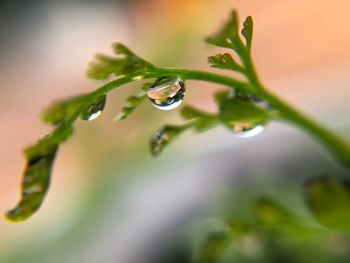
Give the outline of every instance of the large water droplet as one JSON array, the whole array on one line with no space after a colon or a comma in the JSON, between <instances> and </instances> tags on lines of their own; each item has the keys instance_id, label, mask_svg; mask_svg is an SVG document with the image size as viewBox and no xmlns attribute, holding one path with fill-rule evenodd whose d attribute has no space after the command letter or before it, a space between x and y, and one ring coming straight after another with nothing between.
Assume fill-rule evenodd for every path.
<instances>
[{"instance_id":1,"label":"large water droplet","mask_svg":"<svg viewBox=\"0 0 350 263\"><path fill-rule=\"evenodd\" d=\"M176 77L165 77L157 80L152 87L148 90L147 95L150 100L155 107L162 110L170 110L174 109L180 105L182 101L185 94L185 85L184 81L180 78Z\"/></svg>"},{"instance_id":2,"label":"large water droplet","mask_svg":"<svg viewBox=\"0 0 350 263\"><path fill-rule=\"evenodd\" d=\"M91 121L95 119L100 116L105 106L106 102L106 95L103 95L88 107L81 115L81 119L89 121Z\"/></svg>"},{"instance_id":3,"label":"large water droplet","mask_svg":"<svg viewBox=\"0 0 350 263\"><path fill-rule=\"evenodd\" d=\"M256 125L248 123L234 123L231 128L235 136L241 138L247 138L255 136L259 134L264 130L264 126L260 124Z\"/></svg>"}]
</instances>

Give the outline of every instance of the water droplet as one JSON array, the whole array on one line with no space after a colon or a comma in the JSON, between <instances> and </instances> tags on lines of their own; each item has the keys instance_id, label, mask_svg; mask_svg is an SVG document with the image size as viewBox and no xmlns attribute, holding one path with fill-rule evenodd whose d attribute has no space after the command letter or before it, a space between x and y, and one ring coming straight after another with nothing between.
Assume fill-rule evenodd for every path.
<instances>
[{"instance_id":1,"label":"water droplet","mask_svg":"<svg viewBox=\"0 0 350 263\"><path fill-rule=\"evenodd\" d=\"M256 125L248 123L234 123L231 127L232 130L235 136L241 138L247 138L255 136L259 134L264 130L264 126L260 124Z\"/></svg>"},{"instance_id":2,"label":"water droplet","mask_svg":"<svg viewBox=\"0 0 350 263\"><path fill-rule=\"evenodd\" d=\"M174 109L180 105L182 101L185 94L185 85L183 80L177 77L165 77L157 80L152 87L148 90L147 95L150 100L155 107L162 110L170 110Z\"/></svg>"},{"instance_id":3,"label":"water droplet","mask_svg":"<svg viewBox=\"0 0 350 263\"><path fill-rule=\"evenodd\" d=\"M164 147L168 142L170 138L170 137L167 133L165 128L163 128L155 132L151 138L150 146L151 150L151 154L156 157L157 156L161 153Z\"/></svg>"},{"instance_id":4,"label":"water droplet","mask_svg":"<svg viewBox=\"0 0 350 263\"><path fill-rule=\"evenodd\" d=\"M141 80L145 77L141 75L139 75L134 77L131 79L135 81Z\"/></svg>"},{"instance_id":5,"label":"water droplet","mask_svg":"<svg viewBox=\"0 0 350 263\"><path fill-rule=\"evenodd\" d=\"M81 115L81 119L89 121L91 121L95 119L100 116L105 106L106 102L106 95L103 95L88 107Z\"/></svg>"},{"instance_id":6,"label":"water droplet","mask_svg":"<svg viewBox=\"0 0 350 263\"><path fill-rule=\"evenodd\" d=\"M232 40L230 38L226 38L225 40L228 44L232 44Z\"/></svg>"},{"instance_id":7,"label":"water droplet","mask_svg":"<svg viewBox=\"0 0 350 263\"><path fill-rule=\"evenodd\" d=\"M183 131L184 131L184 126L167 125L159 129L153 134L151 138L150 143L151 154L155 157L157 157L170 142Z\"/></svg>"}]
</instances>

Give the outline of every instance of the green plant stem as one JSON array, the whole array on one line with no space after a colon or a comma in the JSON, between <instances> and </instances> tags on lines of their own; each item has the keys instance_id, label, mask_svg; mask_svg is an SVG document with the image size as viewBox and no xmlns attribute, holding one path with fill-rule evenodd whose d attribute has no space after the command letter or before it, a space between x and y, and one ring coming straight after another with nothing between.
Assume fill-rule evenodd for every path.
<instances>
[{"instance_id":1,"label":"green plant stem","mask_svg":"<svg viewBox=\"0 0 350 263\"><path fill-rule=\"evenodd\" d=\"M254 88L248 83L247 82L236 79L226 76L208 72L195 70L178 69L168 68L158 68L157 71L157 75L161 74L165 76L167 75L174 76L178 76L184 78L182 79L200 80L214 83L232 87L244 90L245 91L254 93Z\"/></svg>"},{"instance_id":2,"label":"green plant stem","mask_svg":"<svg viewBox=\"0 0 350 263\"><path fill-rule=\"evenodd\" d=\"M261 84L255 73L254 66L249 63L251 69L254 74L254 80L253 84L258 87L253 88L251 84L240 81L229 77L207 72L181 69L160 69L163 74L175 75L187 79L207 81L228 86L235 88L240 88L247 91L257 90L259 91L259 95L279 111L284 120L285 120L296 125L315 137L319 141L342 163L346 166L350 167L350 144L331 131L323 127L313 120L297 110L290 106L285 102L270 92L264 87Z\"/></svg>"},{"instance_id":3,"label":"green plant stem","mask_svg":"<svg viewBox=\"0 0 350 263\"><path fill-rule=\"evenodd\" d=\"M265 89L261 90L263 96L274 108L278 109L281 114L283 119L294 124L299 127L306 131L313 136L320 142L341 162L346 166L350 168L350 147L349 143L338 136L331 131L324 127L319 124L315 121L301 113L291 106Z\"/></svg>"},{"instance_id":4,"label":"green plant stem","mask_svg":"<svg viewBox=\"0 0 350 263\"><path fill-rule=\"evenodd\" d=\"M346 166L350 168L350 144L326 128L321 126L317 122L306 116L270 92L263 86L255 75L253 84L222 75L203 71L182 69L162 68L157 68L155 72L144 77L144 79L155 78L158 76L178 76L184 79L191 80L200 80L223 85L244 90L248 92L257 93L269 103L277 110L278 110L282 119L296 125L315 137L320 142L334 155L334 157ZM129 78L122 78L109 82L92 93L88 95L89 99L97 98L102 95L111 90L133 81L132 76L127 77ZM251 70L255 73L253 65L251 64Z\"/></svg>"}]
</instances>

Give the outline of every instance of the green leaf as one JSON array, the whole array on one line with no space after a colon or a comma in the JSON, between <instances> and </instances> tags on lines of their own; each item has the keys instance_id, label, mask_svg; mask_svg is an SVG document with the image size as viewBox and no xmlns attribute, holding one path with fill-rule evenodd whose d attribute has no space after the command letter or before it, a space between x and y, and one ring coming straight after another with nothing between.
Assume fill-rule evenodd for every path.
<instances>
[{"instance_id":1,"label":"green leaf","mask_svg":"<svg viewBox=\"0 0 350 263\"><path fill-rule=\"evenodd\" d=\"M225 251L229 249L230 245L232 245L233 240L230 232L226 230L214 230L208 232L199 245L198 250L195 254L197 254L195 262L201 263L205 263L222 262L223 256L224 258Z\"/></svg>"},{"instance_id":2,"label":"green leaf","mask_svg":"<svg viewBox=\"0 0 350 263\"><path fill-rule=\"evenodd\" d=\"M145 83L138 94L129 96L127 99L127 105L126 105L123 107L121 112L116 118L117 121L120 121L124 119L130 115L144 100L147 96L147 92L152 83L147 83L146 85Z\"/></svg>"},{"instance_id":3,"label":"green leaf","mask_svg":"<svg viewBox=\"0 0 350 263\"><path fill-rule=\"evenodd\" d=\"M285 209L285 208L278 204L276 202L269 198L263 197L261 197L254 201L254 207L255 213L259 222L264 224L271 225L283 225L288 224L294 221L294 219L290 212Z\"/></svg>"},{"instance_id":4,"label":"green leaf","mask_svg":"<svg viewBox=\"0 0 350 263\"><path fill-rule=\"evenodd\" d=\"M217 68L224 69L241 72L243 73L244 72L244 68L237 63L229 53L225 53L223 54L216 54L218 55L208 57L208 63L209 63L211 67Z\"/></svg>"},{"instance_id":5,"label":"green leaf","mask_svg":"<svg viewBox=\"0 0 350 263\"><path fill-rule=\"evenodd\" d=\"M183 132L193 127L197 132L202 132L209 129L214 127L220 123L217 116L206 113L189 106L185 106L181 111L181 114L183 118L191 121L181 126L170 125L166 125L158 130L152 135L150 143L150 147L151 153L154 157L159 156L166 146L172 141L179 135Z\"/></svg>"},{"instance_id":6,"label":"green leaf","mask_svg":"<svg viewBox=\"0 0 350 263\"><path fill-rule=\"evenodd\" d=\"M94 97L90 97L83 95L60 101L54 103L45 110L42 117L45 122L50 123L56 127L51 134L46 136L35 144L27 148L24 152L27 162L23 175L22 182L22 189L21 198L16 207L8 211L5 215L7 219L17 222L25 220L32 216L41 206L49 187L52 167L59 145L68 139L73 133L73 123L81 114L86 115L96 113L96 110L102 110L105 104L105 96L100 97L94 101L89 101Z\"/></svg>"},{"instance_id":7,"label":"green leaf","mask_svg":"<svg viewBox=\"0 0 350 263\"><path fill-rule=\"evenodd\" d=\"M52 104L43 111L41 118L43 122L53 125L57 125L61 124L65 122L69 122L72 118L76 118L77 114L82 110L83 103L85 99L86 95L79 95L71 98L66 99L53 102Z\"/></svg>"},{"instance_id":8,"label":"green leaf","mask_svg":"<svg viewBox=\"0 0 350 263\"><path fill-rule=\"evenodd\" d=\"M244 37L246 41L246 45L249 51L251 50L252 41L253 33L253 20L251 16L248 16L245 21L243 25L243 28L241 32Z\"/></svg>"},{"instance_id":9,"label":"green leaf","mask_svg":"<svg viewBox=\"0 0 350 263\"><path fill-rule=\"evenodd\" d=\"M108 83L91 93L77 96L52 103L49 107L45 109L42 115L42 120L54 126L54 129L51 134L25 150L25 154L27 161L27 165L23 175L22 192L21 198L16 207L7 212L6 216L9 220L16 221L22 221L30 217L38 210L42 203L46 194L50 182L51 170L57 150L60 144L67 140L73 133L73 124L79 116L83 119L87 120L91 120L104 109L106 101L106 97L105 93L114 88L135 80L142 78L141 73L150 72L152 67L149 63L135 56L132 52L122 45L118 44L114 46L117 52L124 54L124 58L112 60L114 61L104 60L111 62L116 69L115 74L124 73L129 74L128 77L119 78ZM104 69L96 65L96 75L99 71L110 70L108 64ZM39 186L41 190L36 192ZM41 160L37 163L35 160Z\"/></svg>"},{"instance_id":10,"label":"green leaf","mask_svg":"<svg viewBox=\"0 0 350 263\"><path fill-rule=\"evenodd\" d=\"M327 227L337 229L350 229L350 186L349 181L342 181L333 177L327 176L322 176L311 179L304 184L304 196L307 204L316 219L322 224Z\"/></svg>"},{"instance_id":11,"label":"green leaf","mask_svg":"<svg viewBox=\"0 0 350 263\"><path fill-rule=\"evenodd\" d=\"M165 126L157 130L152 136L150 142L150 149L152 156L156 157L159 156L166 146L172 141L179 135L189 127L185 125L181 126L169 125L165 125Z\"/></svg>"},{"instance_id":12,"label":"green leaf","mask_svg":"<svg viewBox=\"0 0 350 263\"><path fill-rule=\"evenodd\" d=\"M270 120L270 115L268 111L262 108L255 105L253 101L248 98L246 99L236 96L230 91L228 92L220 92L216 94L216 100L219 106L219 114L222 121L227 124L231 124L235 122L240 123L246 123L257 124L264 123Z\"/></svg>"},{"instance_id":13,"label":"green leaf","mask_svg":"<svg viewBox=\"0 0 350 263\"><path fill-rule=\"evenodd\" d=\"M240 39L238 31L239 31L239 25L238 16L236 10L231 11L231 15L230 19L217 34L213 36L206 39L206 42L220 47L229 48L236 50L237 47L242 44L241 40Z\"/></svg>"},{"instance_id":14,"label":"green leaf","mask_svg":"<svg viewBox=\"0 0 350 263\"><path fill-rule=\"evenodd\" d=\"M202 132L212 128L219 124L219 119L217 115L209 114L189 106L184 106L181 111L181 115L184 119L193 121L189 124L198 132Z\"/></svg>"},{"instance_id":15,"label":"green leaf","mask_svg":"<svg viewBox=\"0 0 350 263\"><path fill-rule=\"evenodd\" d=\"M201 111L190 106L185 106L181 109L180 113L183 118L187 120L191 120L199 118L204 118L208 116L208 114Z\"/></svg>"},{"instance_id":16,"label":"green leaf","mask_svg":"<svg viewBox=\"0 0 350 263\"><path fill-rule=\"evenodd\" d=\"M52 142L50 136L46 136L36 144L26 149L25 154L27 159L27 163L22 180L22 195L20 200L16 207L6 213L6 219L17 222L25 220L34 214L40 207L44 199L50 184L50 176L53 163L58 148L58 144Z\"/></svg>"},{"instance_id":17,"label":"green leaf","mask_svg":"<svg viewBox=\"0 0 350 263\"><path fill-rule=\"evenodd\" d=\"M46 136L37 143L25 149L24 153L27 160L27 164L22 179L22 191L21 198L16 207L6 213L6 219L17 222L25 220L33 215L40 207L46 195L49 186L51 174L51 170L59 145L70 137L73 132L72 122L78 117L78 112L76 115L71 117L70 121L60 122L51 134Z\"/></svg>"},{"instance_id":18,"label":"green leaf","mask_svg":"<svg viewBox=\"0 0 350 263\"><path fill-rule=\"evenodd\" d=\"M126 76L130 76L136 78L142 78L148 73L152 72L154 66L148 62L134 54L133 52L123 45L119 43L115 43L113 47L115 53L122 56L116 58L108 56L101 54L96 55L94 62L90 63L90 66L87 72L88 77L99 80L103 80L108 78L109 76L113 75L116 77Z\"/></svg>"}]
</instances>

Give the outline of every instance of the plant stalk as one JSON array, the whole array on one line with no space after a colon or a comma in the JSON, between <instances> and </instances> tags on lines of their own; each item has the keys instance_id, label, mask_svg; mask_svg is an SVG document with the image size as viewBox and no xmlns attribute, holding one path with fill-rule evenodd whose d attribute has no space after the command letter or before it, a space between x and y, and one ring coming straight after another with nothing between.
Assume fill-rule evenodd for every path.
<instances>
[{"instance_id":1,"label":"plant stalk","mask_svg":"<svg viewBox=\"0 0 350 263\"><path fill-rule=\"evenodd\" d=\"M349 143L331 131L317 123L317 122L306 116L270 92L260 84L260 82L257 77L255 83L258 87L253 86L247 82L234 79L230 77L208 72L182 69L174 69L158 68L165 75L175 75L186 79L197 80L201 80L224 85L235 88L239 88L248 92L256 92L258 89L258 94L280 112L283 119L295 125L304 130L313 136L331 152L335 158L345 166L350 168L350 147Z\"/></svg>"}]
</instances>

